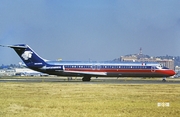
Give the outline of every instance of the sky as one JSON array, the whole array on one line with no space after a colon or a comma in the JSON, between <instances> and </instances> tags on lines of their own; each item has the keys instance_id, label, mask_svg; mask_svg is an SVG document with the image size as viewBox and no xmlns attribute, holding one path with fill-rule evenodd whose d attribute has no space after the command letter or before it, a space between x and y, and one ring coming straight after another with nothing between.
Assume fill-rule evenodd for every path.
<instances>
[{"instance_id":1,"label":"sky","mask_svg":"<svg viewBox=\"0 0 180 117\"><path fill-rule=\"evenodd\" d=\"M75 61L81 60L86 61L90 60L97 61L112 60L121 56L129 54L138 54L141 47L143 54L154 56L168 55L175 56L180 56L180 0L25 0L0 0L0 45L27 44L43 58L50 60L56 60L60 58L67 61L71 60ZM12 48L8 48L0 47L0 64L17 64L22 61Z\"/></svg>"}]
</instances>

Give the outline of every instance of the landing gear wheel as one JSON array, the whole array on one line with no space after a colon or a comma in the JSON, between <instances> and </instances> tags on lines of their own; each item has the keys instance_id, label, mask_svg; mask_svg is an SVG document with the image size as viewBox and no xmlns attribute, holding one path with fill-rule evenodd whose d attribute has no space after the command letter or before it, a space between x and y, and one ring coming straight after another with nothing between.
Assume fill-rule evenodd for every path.
<instances>
[{"instance_id":1,"label":"landing gear wheel","mask_svg":"<svg viewBox=\"0 0 180 117\"><path fill-rule=\"evenodd\" d=\"M82 81L90 81L91 80L91 76L84 76L82 79Z\"/></svg>"},{"instance_id":2,"label":"landing gear wheel","mask_svg":"<svg viewBox=\"0 0 180 117\"><path fill-rule=\"evenodd\" d=\"M165 82L166 82L166 78L163 78L162 81Z\"/></svg>"},{"instance_id":3,"label":"landing gear wheel","mask_svg":"<svg viewBox=\"0 0 180 117\"><path fill-rule=\"evenodd\" d=\"M68 81L73 79L72 78L72 77L68 77Z\"/></svg>"}]
</instances>

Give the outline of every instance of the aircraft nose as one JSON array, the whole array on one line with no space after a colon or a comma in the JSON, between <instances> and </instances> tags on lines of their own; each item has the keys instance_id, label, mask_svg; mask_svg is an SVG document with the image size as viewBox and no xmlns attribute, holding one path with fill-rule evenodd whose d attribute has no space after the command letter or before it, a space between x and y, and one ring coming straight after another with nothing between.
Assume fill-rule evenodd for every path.
<instances>
[{"instance_id":1,"label":"aircraft nose","mask_svg":"<svg viewBox=\"0 0 180 117\"><path fill-rule=\"evenodd\" d=\"M175 71L174 70L170 70L169 69L168 74L171 76L175 75Z\"/></svg>"}]
</instances>

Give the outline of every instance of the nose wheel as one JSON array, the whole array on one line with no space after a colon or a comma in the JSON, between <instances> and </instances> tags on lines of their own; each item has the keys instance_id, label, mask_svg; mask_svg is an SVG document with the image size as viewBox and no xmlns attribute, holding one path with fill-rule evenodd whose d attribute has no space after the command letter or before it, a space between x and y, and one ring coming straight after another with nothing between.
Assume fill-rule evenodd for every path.
<instances>
[{"instance_id":1,"label":"nose wheel","mask_svg":"<svg viewBox=\"0 0 180 117\"><path fill-rule=\"evenodd\" d=\"M166 82L166 78L165 76L162 80L162 82Z\"/></svg>"}]
</instances>

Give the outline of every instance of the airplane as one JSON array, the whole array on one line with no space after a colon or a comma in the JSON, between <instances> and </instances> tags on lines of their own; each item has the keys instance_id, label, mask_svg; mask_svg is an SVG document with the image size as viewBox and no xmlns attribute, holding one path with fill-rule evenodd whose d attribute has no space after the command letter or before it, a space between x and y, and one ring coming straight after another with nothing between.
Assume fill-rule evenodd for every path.
<instances>
[{"instance_id":1,"label":"airplane","mask_svg":"<svg viewBox=\"0 0 180 117\"><path fill-rule=\"evenodd\" d=\"M99 62L93 61L53 61L44 59L41 57L26 44L17 44L15 45L9 45L3 46L5 45L0 45L0 46L13 48L26 65L29 68L33 70L51 75L63 76L74 77L82 77L82 81L90 81L92 76L93 77L163 77L162 81L166 81L166 77L172 76L175 75L175 71L164 66L158 63L140 62L124 62L104 61Z\"/></svg>"}]
</instances>

